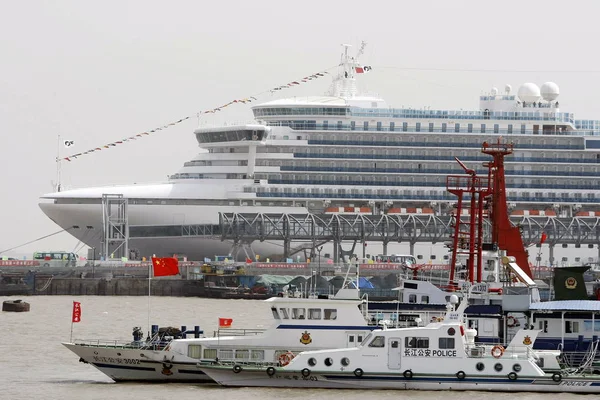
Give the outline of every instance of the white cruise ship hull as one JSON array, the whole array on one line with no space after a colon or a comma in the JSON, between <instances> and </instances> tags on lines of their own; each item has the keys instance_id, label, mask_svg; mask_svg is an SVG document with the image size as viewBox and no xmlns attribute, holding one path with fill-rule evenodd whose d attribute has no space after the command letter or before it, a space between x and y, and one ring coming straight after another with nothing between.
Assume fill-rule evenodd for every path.
<instances>
[{"instance_id":1,"label":"white cruise ship hull","mask_svg":"<svg viewBox=\"0 0 600 400\"><path fill-rule=\"evenodd\" d=\"M128 204L128 220L130 227L137 226L148 226L219 225L219 213L307 213L306 207L270 207L248 206L168 205L154 204L150 205ZM149 257L154 254L164 256L176 254L186 255L190 260L201 260L205 257L212 258L216 255L227 255L232 252L233 242L221 241L220 236L211 237L197 236L155 236L142 237L131 237L129 241L129 248L138 249L141 256ZM62 228L91 248L101 249L103 236L103 212L101 203L91 204L57 204L46 202L41 202L40 207L45 214ZM263 259L269 256L282 253L282 243L274 242L261 242L257 241L251 244L252 251Z\"/></svg>"}]
</instances>

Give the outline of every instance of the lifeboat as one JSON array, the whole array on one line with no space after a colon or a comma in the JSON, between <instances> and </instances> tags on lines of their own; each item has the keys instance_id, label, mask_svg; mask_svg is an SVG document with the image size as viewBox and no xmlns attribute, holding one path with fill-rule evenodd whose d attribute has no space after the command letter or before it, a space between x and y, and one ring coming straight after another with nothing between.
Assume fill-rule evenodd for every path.
<instances>
[{"instance_id":1,"label":"lifeboat","mask_svg":"<svg viewBox=\"0 0 600 400\"><path fill-rule=\"evenodd\" d=\"M579 211L581 212L577 212L576 215L578 217L600 217L600 211Z\"/></svg>"},{"instance_id":2,"label":"lifeboat","mask_svg":"<svg viewBox=\"0 0 600 400\"><path fill-rule=\"evenodd\" d=\"M552 217L556 217L557 215L555 211L551 209L546 209L548 210L515 210L510 213L510 216L539 216Z\"/></svg>"},{"instance_id":3,"label":"lifeboat","mask_svg":"<svg viewBox=\"0 0 600 400\"><path fill-rule=\"evenodd\" d=\"M352 207L346 206L348 207L328 207L325 211L325 213L330 214L370 214L372 213L372 209L368 207Z\"/></svg>"},{"instance_id":4,"label":"lifeboat","mask_svg":"<svg viewBox=\"0 0 600 400\"><path fill-rule=\"evenodd\" d=\"M435 211L431 208L391 208L387 210L387 214L402 214L406 215L413 214L429 214L433 215Z\"/></svg>"}]
</instances>

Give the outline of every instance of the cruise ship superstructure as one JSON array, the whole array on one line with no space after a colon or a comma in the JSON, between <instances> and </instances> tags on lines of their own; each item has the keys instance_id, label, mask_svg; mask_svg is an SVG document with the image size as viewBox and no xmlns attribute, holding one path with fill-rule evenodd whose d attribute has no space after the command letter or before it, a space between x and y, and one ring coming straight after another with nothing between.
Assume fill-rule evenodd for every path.
<instances>
[{"instance_id":1,"label":"cruise ship superstructure","mask_svg":"<svg viewBox=\"0 0 600 400\"><path fill-rule=\"evenodd\" d=\"M575 120L573 114L559 111L559 87L551 81L543 84L524 83L515 94L509 85L481 96L479 109L471 111L392 108L382 98L360 95L355 82L366 69L357 57L351 57L346 47L329 92L324 96L284 98L252 107L256 124L196 129L194 133L200 147L206 150L188 162L166 182L158 184L81 188L43 195L39 206L55 222L75 236L91 247L102 248L102 194L121 194L128 202L128 219L131 232L130 247L138 249L141 255L185 254L192 259L229 253L232 243L172 235L186 225L218 224L219 212L266 213L328 213L407 214L416 213L447 214L452 212L456 198L446 191L446 175L463 173L454 156L484 175L482 163L489 160L479 152L483 141L494 142L501 136L515 144L515 154L507 159L506 174L509 208L513 215L578 216L600 216L600 120ZM282 249L277 243L253 243L254 250L260 254L275 254Z\"/></svg>"}]
</instances>

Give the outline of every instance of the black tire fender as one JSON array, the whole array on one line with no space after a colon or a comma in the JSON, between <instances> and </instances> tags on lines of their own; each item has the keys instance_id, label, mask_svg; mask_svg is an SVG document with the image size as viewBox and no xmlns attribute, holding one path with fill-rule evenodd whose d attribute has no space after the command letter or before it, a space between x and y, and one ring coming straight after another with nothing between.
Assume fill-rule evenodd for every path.
<instances>
[{"instance_id":1,"label":"black tire fender","mask_svg":"<svg viewBox=\"0 0 600 400\"><path fill-rule=\"evenodd\" d=\"M413 373L412 370L405 370L403 373L404 378L406 379L410 379L413 377Z\"/></svg>"},{"instance_id":2,"label":"black tire fender","mask_svg":"<svg viewBox=\"0 0 600 400\"><path fill-rule=\"evenodd\" d=\"M361 377L363 376L364 372L361 368L356 368L354 371L354 375L357 377Z\"/></svg>"},{"instance_id":3,"label":"black tire fender","mask_svg":"<svg viewBox=\"0 0 600 400\"><path fill-rule=\"evenodd\" d=\"M272 376L274 375L276 371L274 367L268 367L266 370L266 372L268 376Z\"/></svg>"},{"instance_id":4,"label":"black tire fender","mask_svg":"<svg viewBox=\"0 0 600 400\"><path fill-rule=\"evenodd\" d=\"M465 372L461 370L462 371L458 371L456 374L457 379L462 380L464 380L466 376L466 373Z\"/></svg>"},{"instance_id":5,"label":"black tire fender","mask_svg":"<svg viewBox=\"0 0 600 400\"><path fill-rule=\"evenodd\" d=\"M308 368L305 368L301 370L301 373L303 377L307 377L310 376L311 372Z\"/></svg>"},{"instance_id":6,"label":"black tire fender","mask_svg":"<svg viewBox=\"0 0 600 400\"><path fill-rule=\"evenodd\" d=\"M510 372L508 375L508 377L509 379L515 381L513 380L517 380L518 376L515 372Z\"/></svg>"},{"instance_id":7,"label":"black tire fender","mask_svg":"<svg viewBox=\"0 0 600 400\"><path fill-rule=\"evenodd\" d=\"M242 371L242 367L239 365L234 365L233 368L233 372L236 373L240 373Z\"/></svg>"}]
</instances>

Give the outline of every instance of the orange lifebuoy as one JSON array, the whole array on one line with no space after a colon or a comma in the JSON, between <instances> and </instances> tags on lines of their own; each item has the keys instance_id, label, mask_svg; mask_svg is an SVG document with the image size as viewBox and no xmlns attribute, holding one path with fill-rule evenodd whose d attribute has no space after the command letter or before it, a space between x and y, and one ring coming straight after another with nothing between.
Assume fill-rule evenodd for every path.
<instances>
[{"instance_id":1,"label":"orange lifebuoy","mask_svg":"<svg viewBox=\"0 0 600 400\"><path fill-rule=\"evenodd\" d=\"M281 366L285 366L289 364L295 356L293 353L289 352L285 353L284 353L279 356L278 360Z\"/></svg>"},{"instance_id":2,"label":"orange lifebuoy","mask_svg":"<svg viewBox=\"0 0 600 400\"><path fill-rule=\"evenodd\" d=\"M517 319L513 316L508 316L507 319L507 327L511 327L510 328L517 326Z\"/></svg>"},{"instance_id":3,"label":"orange lifebuoy","mask_svg":"<svg viewBox=\"0 0 600 400\"><path fill-rule=\"evenodd\" d=\"M504 347L500 345L495 345L491 350L491 354L494 358L498 358L502 357L503 354L505 349L504 348Z\"/></svg>"}]
</instances>

